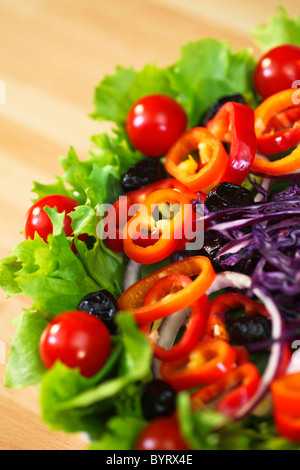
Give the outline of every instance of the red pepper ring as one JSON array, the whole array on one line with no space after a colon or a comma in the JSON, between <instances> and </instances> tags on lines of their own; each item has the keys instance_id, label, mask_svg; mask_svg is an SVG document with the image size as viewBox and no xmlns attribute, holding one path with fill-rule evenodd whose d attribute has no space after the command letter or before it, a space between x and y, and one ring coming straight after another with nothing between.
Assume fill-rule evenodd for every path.
<instances>
[{"instance_id":1,"label":"red pepper ring","mask_svg":"<svg viewBox=\"0 0 300 470\"><path fill-rule=\"evenodd\" d=\"M211 339L201 341L191 352L188 357L184 357L177 361L173 362L162 362L160 369L161 376L164 380L172 385L177 391L188 390L201 385L205 385L213 383L229 373L235 365L236 357L236 353L232 346L222 340Z\"/></svg>"},{"instance_id":2,"label":"red pepper ring","mask_svg":"<svg viewBox=\"0 0 300 470\"><path fill-rule=\"evenodd\" d=\"M179 261L161 269L145 277L128 288L119 298L118 304L121 311L131 311L135 318L137 324L146 324L165 317L173 313L189 306L195 301L204 295L215 279L215 272L210 261L207 257L200 256L196 256ZM142 306L147 293L156 282L169 274L184 274L190 277L197 276L195 280L188 286L160 300L152 305Z\"/></svg>"},{"instance_id":3,"label":"red pepper ring","mask_svg":"<svg viewBox=\"0 0 300 470\"><path fill-rule=\"evenodd\" d=\"M171 347L170 349L166 349L158 345L154 338L155 332L151 331L152 323L139 327L146 334L152 345L154 357L166 362L170 362L175 361L189 354L195 348L202 337L205 330L206 322L208 317L210 302L208 296L204 295L192 303L190 307L191 312L183 335L179 342ZM172 274L162 278L155 283L146 296L143 305L144 306L155 303L159 300L169 294L192 283L192 281L188 276L179 274Z\"/></svg>"},{"instance_id":4,"label":"red pepper ring","mask_svg":"<svg viewBox=\"0 0 300 470\"><path fill-rule=\"evenodd\" d=\"M183 239L185 230L188 230L193 222L193 208L188 197L177 191L171 189L167 190L161 190L152 192L146 199L143 207L141 206L136 215L131 218L124 227L124 252L129 258L138 263L145 264L150 264L161 261L172 254L175 250L179 242ZM166 202L179 206L177 213L171 218L155 221L152 215L156 207ZM151 240L157 242L146 246L135 243L135 238L149 237L149 232L151 232Z\"/></svg>"},{"instance_id":5,"label":"red pepper ring","mask_svg":"<svg viewBox=\"0 0 300 470\"><path fill-rule=\"evenodd\" d=\"M217 182L227 182L241 185L249 173L255 157L257 145L254 127L254 111L250 106L238 103L230 102L226 102L211 121L207 122L206 127L223 142L231 143L230 154L226 167L220 174Z\"/></svg>"},{"instance_id":6,"label":"red pepper ring","mask_svg":"<svg viewBox=\"0 0 300 470\"><path fill-rule=\"evenodd\" d=\"M185 186L174 178L169 178L153 183L143 188L129 192L115 201L111 207L107 212L105 216L105 225L107 228L108 235L105 239L106 246L113 251L118 252L124 252L123 239L123 231L125 226L128 221L136 212L139 205L144 203L148 195L155 191L165 189L173 189L186 195L190 201L197 198L197 193L191 191ZM204 200L204 195L199 194ZM112 233L113 237L109 236L110 232ZM133 212L130 213L130 207Z\"/></svg>"},{"instance_id":7,"label":"red pepper ring","mask_svg":"<svg viewBox=\"0 0 300 470\"><path fill-rule=\"evenodd\" d=\"M202 127L195 127L185 132L170 149L167 154L165 165L166 169L169 173L192 191L203 191L207 192L209 187L215 184L220 174L224 171L227 164L227 154L220 140L207 129ZM199 165L192 157L185 161L192 151L199 149L200 159Z\"/></svg>"},{"instance_id":8,"label":"red pepper ring","mask_svg":"<svg viewBox=\"0 0 300 470\"><path fill-rule=\"evenodd\" d=\"M198 409L222 396L217 402L215 406L215 409L231 418L234 418L236 414L254 395L258 387L260 380L260 376L257 367L253 364L249 362L243 364L232 370L226 375L215 382L193 393L191 397L192 405L193 409ZM225 396L223 394L228 391Z\"/></svg>"},{"instance_id":9,"label":"red pepper ring","mask_svg":"<svg viewBox=\"0 0 300 470\"><path fill-rule=\"evenodd\" d=\"M284 413L279 411L275 408L273 415L274 415L274 420L278 434L282 436L291 441L300 442L300 417Z\"/></svg>"},{"instance_id":10,"label":"red pepper ring","mask_svg":"<svg viewBox=\"0 0 300 470\"><path fill-rule=\"evenodd\" d=\"M293 89L288 89L279 92L271 96L262 102L255 110L255 127L258 149L262 155L270 155L280 153L290 149L300 143L300 107L298 101L293 104L293 96L297 90Z\"/></svg>"},{"instance_id":11,"label":"red pepper ring","mask_svg":"<svg viewBox=\"0 0 300 470\"><path fill-rule=\"evenodd\" d=\"M280 376L272 383L271 388L272 397L275 409L286 414L294 415L300 418L300 372L295 372L297 373L282 375Z\"/></svg>"},{"instance_id":12,"label":"red pepper ring","mask_svg":"<svg viewBox=\"0 0 300 470\"><path fill-rule=\"evenodd\" d=\"M231 308L236 308L242 306L245 308L245 313L249 315L259 314L269 318L269 315L264 305L240 293L227 293L217 296L212 302L206 330L206 337L212 337L224 340L228 342L230 341L230 336L226 329L225 318L225 313Z\"/></svg>"}]
</instances>

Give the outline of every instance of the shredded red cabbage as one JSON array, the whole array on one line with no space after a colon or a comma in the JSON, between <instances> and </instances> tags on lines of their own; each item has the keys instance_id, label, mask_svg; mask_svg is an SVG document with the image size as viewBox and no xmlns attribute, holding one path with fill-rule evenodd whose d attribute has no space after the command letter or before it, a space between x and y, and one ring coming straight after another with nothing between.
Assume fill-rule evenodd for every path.
<instances>
[{"instance_id":1,"label":"shredded red cabbage","mask_svg":"<svg viewBox=\"0 0 300 470\"><path fill-rule=\"evenodd\" d=\"M207 226L207 234L211 231L220 233L228 242L220 250L215 260L223 270L230 270L250 275L252 282L249 292L250 296L255 288L259 288L274 300L286 320L291 321L300 313L300 189L297 181L283 191L270 195L264 194L264 201L244 207L231 208L216 212L205 211L201 218Z\"/></svg>"}]
</instances>

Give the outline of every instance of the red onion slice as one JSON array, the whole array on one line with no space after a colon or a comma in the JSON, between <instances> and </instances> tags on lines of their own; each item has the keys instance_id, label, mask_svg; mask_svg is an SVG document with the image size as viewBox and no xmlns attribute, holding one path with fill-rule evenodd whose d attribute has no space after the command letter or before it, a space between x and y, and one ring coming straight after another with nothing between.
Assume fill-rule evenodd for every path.
<instances>
[{"instance_id":1,"label":"red onion slice","mask_svg":"<svg viewBox=\"0 0 300 470\"><path fill-rule=\"evenodd\" d=\"M269 360L263 376L261 378L260 384L255 394L232 418L236 420L242 419L249 415L254 410L269 391L270 383L276 378L281 361L284 346L281 341L275 341L271 348ZM229 287L239 289L248 289L251 285L251 278L246 275L228 271L223 273L217 274L213 284L207 293L208 295L221 289ZM272 339L277 340L282 335L283 329L283 323L280 312L272 299L268 296L259 288L255 288L253 292L256 296L265 306L271 318L272 326Z\"/></svg>"},{"instance_id":2,"label":"red onion slice","mask_svg":"<svg viewBox=\"0 0 300 470\"><path fill-rule=\"evenodd\" d=\"M123 284L123 289L124 291L140 279L141 275L141 269L142 265L132 260L129 260L124 273Z\"/></svg>"}]
</instances>

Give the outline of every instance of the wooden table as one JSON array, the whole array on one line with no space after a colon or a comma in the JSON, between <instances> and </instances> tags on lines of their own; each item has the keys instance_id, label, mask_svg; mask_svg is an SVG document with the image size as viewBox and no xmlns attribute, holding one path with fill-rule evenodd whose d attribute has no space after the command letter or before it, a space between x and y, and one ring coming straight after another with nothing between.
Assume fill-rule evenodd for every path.
<instances>
[{"instance_id":1,"label":"wooden table","mask_svg":"<svg viewBox=\"0 0 300 470\"><path fill-rule=\"evenodd\" d=\"M0 80L6 85L6 104L0 104L0 258L7 256L10 248L22 240L21 230L25 213L30 204L32 180L48 183L53 181L53 174L61 174L57 156L66 154L70 145L74 146L81 158L85 157L90 144L89 135L102 130L101 126L89 119L94 87L105 73L112 72L116 64L139 68L151 61L165 66L177 60L179 47L186 42L207 36L228 39L234 47L251 46L250 31L256 24L264 22L269 14L276 10L278 2L274 0L252 1L246 6L237 0L212 0L205 2L193 0L0 0ZM5 365L0 365L0 449L38 450L43 449L85 449L85 442L81 436L69 436L51 431L40 421L37 391L31 388L17 391L6 390L2 385ZM26 300L19 298L7 299L1 290L0 297L0 343L8 352L14 329L10 323L11 319L19 313ZM283 2L291 15L298 14L298 0L290 0Z\"/></svg>"}]
</instances>

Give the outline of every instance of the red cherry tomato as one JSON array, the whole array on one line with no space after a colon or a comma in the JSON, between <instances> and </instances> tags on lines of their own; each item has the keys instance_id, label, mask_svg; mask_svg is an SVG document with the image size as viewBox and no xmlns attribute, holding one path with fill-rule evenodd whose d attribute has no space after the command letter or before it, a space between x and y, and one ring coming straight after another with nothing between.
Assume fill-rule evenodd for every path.
<instances>
[{"instance_id":1,"label":"red cherry tomato","mask_svg":"<svg viewBox=\"0 0 300 470\"><path fill-rule=\"evenodd\" d=\"M52 233L53 229L52 223L48 215L43 209L47 206L52 208L56 207L58 212L60 213L65 211L66 215L64 221L64 231L67 236L72 236L71 219L67 214L73 211L79 204L78 202L70 197L62 195L50 195L41 199L31 206L26 215L24 227L25 231L25 239L29 238L34 239L35 233L36 232L47 242L48 235Z\"/></svg>"},{"instance_id":2,"label":"red cherry tomato","mask_svg":"<svg viewBox=\"0 0 300 470\"><path fill-rule=\"evenodd\" d=\"M90 377L97 373L105 364L110 354L111 346L111 340L109 331L103 322L94 316L82 311L69 311L61 314L52 319L43 332L40 339L39 350L42 361L47 369L51 368L57 360L71 368L79 368L82 375L86 377Z\"/></svg>"},{"instance_id":3,"label":"red cherry tomato","mask_svg":"<svg viewBox=\"0 0 300 470\"><path fill-rule=\"evenodd\" d=\"M137 101L129 111L126 122L126 129L130 140L134 147L144 154L151 157L159 157L166 154L169 149L176 141L185 130L187 125L187 118L184 110L174 99L168 96L156 94L146 96Z\"/></svg>"},{"instance_id":4,"label":"red cherry tomato","mask_svg":"<svg viewBox=\"0 0 300 470\"><path fill-rule=\"evenodd\" d=\"M292 83L297 80L300 80L300 47L292 45L282 45L271 50L264 55L259 61L256 67L254 75L254 86L259 95L264 99L278 92L292 87Z\"/></svg>"},{"instance_id":5,"label":"red cherry tomato","mask_svg":"<svg viewBox=\"0 0 300 470\"><path fill-rule=\"evenodd\" d=\"M144 429L139 436L136 445L135 450L190 450L180 434L176 418L172 417L163 417L152 420Z\"/></svg>"}]
</instances>

